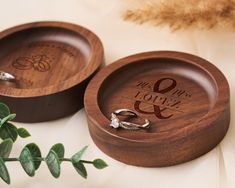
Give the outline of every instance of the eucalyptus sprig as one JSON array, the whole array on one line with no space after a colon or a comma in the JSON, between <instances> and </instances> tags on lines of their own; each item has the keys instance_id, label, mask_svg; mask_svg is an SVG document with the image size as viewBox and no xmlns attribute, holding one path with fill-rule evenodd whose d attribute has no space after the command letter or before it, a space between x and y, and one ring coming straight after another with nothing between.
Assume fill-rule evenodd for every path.
<instances>
[{"instance_id":1,"label":"eucalyptus sprig","mask_svg":"<svg viewBox=\"0 0 235 188\"><path fill-rule=\"evenodd\" d=\"M60 143L53 145L46 157L41 157L41 152L38 146L34 143L27 144L23 149L20 154L19 158L8 158L12 148L13 142L11 139L5 139L0 145L0 176L6 183L10 184L10 177L7 168L5 164L6 162L19 161L25 172L31 177L33 177L40 166L41 162L44 161L46 162L47 166L51 173L53 177L58 178L61 172L61 163L65 161L67 162L71 162L76 170L82 177L87 178L87 173L84 163L93 164L94 168L101 169L107 167L107 165L104 161L100 159L96 159L92 161L82 160L81 158L88 146L86 146L70 158L64 158L65 150L63 144Z\"/></svg>"},{"instance_id":2,"label":"eucalyptus sprig","mask_svg":"<svg viewBox=\"0 0 235 188\"><path fill-rule=\"evenodd\" d=\"M13 124L9 122L9 121L13 120L16 116L16 114L10 112L10 110L6 104L0 103L0 138L4 140L5 139L11 138L13 142L15 142L18 136L25 138L31 136L29 132L26 129L22 128L18 128Z\"/></svg>"},{"instance_id":3,"label":"eucalyptus sprig","mask_svg":"<svg viewBox=\"0 0 235 188\"><path fill-rule=\"evenodd\" d=\"M30 136L29 132L23 128L18 128L9 122L17 115L11 114L9 108L4 104L0 102L0 138L4 139L0 144L0 177L8 184L10 184L10 176L7 167L5 163L8 162L12 162L16 161L20 163L25 172L31 177L33 177L40 166L43 160L47 165L47 166L53 177L58 178L61 172L61 162L70 162L76 170L82 177L87 178L87 172L84 164L91 164L98 169L102 169L108 166L102 159L96 159L92 161L83 160L81 159L86 150L88 146L86 146L79 151L70 158L64 158L65 150L63 144L59 143L52 146L46 157L42 157L40 149L35 143L30 143L25 146L22 150L19 157L13 158L9 157L13 146L14 141L16 140L18 135L23 138Z\"/></svg>"}]
</instances>

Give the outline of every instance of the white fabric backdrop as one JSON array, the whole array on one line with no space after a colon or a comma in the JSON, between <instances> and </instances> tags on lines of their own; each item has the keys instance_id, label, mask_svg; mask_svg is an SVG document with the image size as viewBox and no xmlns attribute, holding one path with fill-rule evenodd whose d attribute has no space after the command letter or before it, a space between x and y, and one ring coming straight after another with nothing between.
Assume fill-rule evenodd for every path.
<instances>
[{"instance_id":1,"label":"white fabric backdrop","mask_svg":"<svg viewBox=\"0 0 235 188\"><path fill-rule=\"evenodd\" d=\"M231 121L230 128L225 138L220 145L210 152L203 156L193 161L172 167L162 168L144 168L125 165L110 158L101 152L94 144L89 136L84 109L71 116L56 121L33 124L29 124L17 123L17 126L22 126L28 129L31 133L32 137L25 139L19 139L14 148L12 156L18 156L21 150L26 143L33 142L37 143L41 148L43 155L46 155L50 147L55 143L60 142L64 143L66 150L66 156L70 156L85 145L90 145L84 157L85 159L103 158L110 166L102 171L97 170L92 167L88 167L88 179L85 180L79 176L73 168L70 163L63 163L61 177L58 179L53 179L44 162L33 178L28 177L18 163L7 163L13 183L9 186L0 181L0 188L10 187L15 188L34 188L51 187L62 188L66 187L73 188L111 188L128 188L132 186L136 188L154 187L165 188L235 188L235 145L234 108L235 102L234 98L235 92L235 33L221 30L205 31L192 30L172 32L166 27L154 27L147 25L140 26L127 22L122 21L120 16L123 9L126 5L126 1L122 0L20 0L0 0L0 30L24 23L34 21L52 20L72 22L87 27L98 35L102 40L105 50L105 59L107 64L125 56L140 52L152 50L173 50L186 52L198 55L210 61L223 71L229 82L231 89Z\"/></svg>"}]
</instances>

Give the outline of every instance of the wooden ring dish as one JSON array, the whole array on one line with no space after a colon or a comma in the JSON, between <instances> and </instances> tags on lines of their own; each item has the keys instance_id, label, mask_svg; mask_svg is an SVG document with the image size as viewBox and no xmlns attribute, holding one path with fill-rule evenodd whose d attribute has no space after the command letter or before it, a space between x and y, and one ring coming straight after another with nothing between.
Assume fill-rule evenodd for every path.
<instances>
[{"instance_id":1,"label":"wooden ring dish","mask_svg":"<svg viewBox=\"0 0 235 188\"><path fill-rule=\"evenodd\" d=\"M80 26L68 23L58 22L35 22L14 27L0 33L0 71L8 72L16 77L16 81L0 81L0 101L7 104L17 116L16 121L25 122L38 122L51 120L66 116L77 111L83 107L83 98L86 86L91 78L97 71L103 63L103 47L98 37L90 31Z\"/></svg>"},{"instance_id":2,"label":"wooden ring dish","mask_svg":"<svg viewBox=\"0 0 235 188\"><path fill-rule=\"evenodd\" d=\"M162 51L158 52L150 52L138 54L124 58L104 68L91 80L85 93L85 106L90 134L96 145L105 153L115 159L127 164L139 166L152 167L158 167L174 165L194 159L206 153L212 149L222 140L226 133L229 126L230 117L229 90L229 86L227 81L223 74L213 65L200 57L184 53L167 51ZM149 119L151 123L150 129L144 130L133 131L122 129L116 129L110 126L110 115L113 111L123 108L131 109L140 115L143 118ZM138 118L132 121L138 122Z\"/></svg>"}]
</instances>

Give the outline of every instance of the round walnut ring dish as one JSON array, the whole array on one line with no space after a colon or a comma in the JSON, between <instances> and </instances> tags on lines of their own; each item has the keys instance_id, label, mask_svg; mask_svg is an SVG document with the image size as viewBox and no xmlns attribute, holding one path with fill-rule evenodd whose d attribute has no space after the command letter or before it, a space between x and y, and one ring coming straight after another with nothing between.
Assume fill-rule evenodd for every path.
<instances>
[{"instance_id":1,"label":"round walnut ring dish","mask_svg":"<svg viewBox=\"0 0 235 188\"><path fill-rule=\"evenodd\" d=\"M1 73L0 86L0 101L5 103L11 108L13 112L17 114L16 121L25 122L36 122L52 120L69 115L75 112L83 107L83 100L85 89L92 76L97 72L103 63L103 47L101 42L95 34L83 27L73 24L61 22L35 22L14 27L1 32L0 35L0 69Z\"/></svg>"},{"instance_id":2,"label":"round walnut ring dish","mask_svg":"<svg viewBox=\"0 0 235 188\"><path fill-rule=\"evenodd\" d=\"M230 118L230 102L229 85L224 75L214 65L199 57L189 54L179 52L165 51L149 52L133 55L119 60L104 68L92 79L87 88L85 94L85 106L90 134L96 145L105 153L115 159L127 164L148 167L160 167L174 165L192 160L206 153L215 147L223 138L228 130ZM140 129L135 131L131 131L124 129L116 129L110 126L110 115L117 109L129 109L141 117L137 124L143 123L143 119L148 119L151 125L148 129Z\"/></svg>"}]
</instances>

